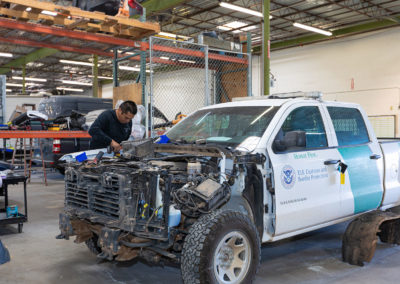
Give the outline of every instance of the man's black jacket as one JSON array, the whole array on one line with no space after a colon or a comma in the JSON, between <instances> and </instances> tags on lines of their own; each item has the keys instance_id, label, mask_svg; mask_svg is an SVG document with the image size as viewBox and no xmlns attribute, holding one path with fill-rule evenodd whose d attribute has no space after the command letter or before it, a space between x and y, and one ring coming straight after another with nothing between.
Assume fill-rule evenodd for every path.
<instances>
[{"instance_id":1,"label":"man's black jacket","mask_svg":"<svg viewBox=\"0 0 400 284\"><path fill-rule=\"evenodd\" d=\"M114 110L107 110L100 114L99 116L92 125L89 130L89 133L92 137L90 143L90 148L93 149L105 148L111 144L112 139L120 144L123 141L128 140L131 133L132 125L132 121L126 124L120 123L117 118L116 111Z\"/></svg>"}]
</instances>

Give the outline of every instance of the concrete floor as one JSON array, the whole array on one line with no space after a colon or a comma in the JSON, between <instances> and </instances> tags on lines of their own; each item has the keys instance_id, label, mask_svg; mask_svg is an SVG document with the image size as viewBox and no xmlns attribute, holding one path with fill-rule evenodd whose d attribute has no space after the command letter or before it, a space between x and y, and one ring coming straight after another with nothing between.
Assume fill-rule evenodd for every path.
<instances>
[{"instance_id":1,"label":"concrete floor","mask_svg":"<svg viewBox=\"0 0 400 284\"><path fill-rule=\"evenodd\" d=\"M56 240L55 236L59 234L58 225L58 213L62 210L64 197L62 176L56 174L51 174L48 187L44 186L40 178L35 178L28 186L28 195L29 221L25 223L21 234L17 233L16 225L11 225L0 227L0 239L8 247L11 257L11 261L0 266L0 283L97 283L125 283L136 284L181 283L179 267L158 265L152 266L141 261L134 261L127 263L115 263L99 261L89 252L84 244L76 244L71 240ZM362 284L375 283L399 283L400 275L400 246L395 246L379 243L373 260L363 267L352 266L341 261L341 237L346 224L340 224L279 243L264 245L262 249L262 259L255 283L277 283L281 284L304 283L358 283ZM21 205L22 197L22 186L17 185L10 188L10 196L11 204ZM3 206L3 197L0 197L0 206Z\"/></svg>"}]
</instances>

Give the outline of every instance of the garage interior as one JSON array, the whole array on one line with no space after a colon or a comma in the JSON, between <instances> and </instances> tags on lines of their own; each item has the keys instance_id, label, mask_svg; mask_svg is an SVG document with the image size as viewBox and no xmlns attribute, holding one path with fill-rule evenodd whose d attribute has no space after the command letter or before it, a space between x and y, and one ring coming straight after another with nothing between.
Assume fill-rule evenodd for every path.
<instances>
[{"instance_id":1,"label":"garage interior","mask_svg":"<svg viewBox=\"0 0 400 284\"><path fill-rule=\"evenodd\" d=\"M74 97L97 98L113 107L118 100L132 99L143 106L144 114L154 112L142 121L142 136L159 136L167 129L162 126L176 119L179 114L189 114L204 106L227 102L237 97L257 96L302 91L322 91L324 100L358 103L364 108L378 137L387 138L400 137L400 75L398 65L400 61L400 0L273 0L269 1L253 0L136 0L144 9L143 15L109 15L118 12L118 8L101 7L96 11L85 11L82 2L65 0L42 1L30 0L1 0L0 5L0 115L5 128L20 107L40 109L41 102L56 97ZM28 212L26 221L21 228L13 224L0 225L0 239L10 253L10 261L0 265L0 283L182 283L179 265L167 262L156 265L140 260L118 263L98 259L82 244L56 239L59 234L59 214L64 208L64 176L47 161L59 139L72 140L88 138L86 128L71 129L39 129L48 134L29 134L34 130L33 123L0 130L3 142L1 158L11 163L12 154L6 155L6 148L17 150L22 138L26 144L33 140L32 169L27 163L14 169L15 173L29 176L25 202L23 182L8 187L8 203ZM362 268L342 262L341 250L342 236L348 223L342 223L275 243L262 245L261 262L254 283L397 283L399 277L400 247L379 242L373 259ZM81 107L76 112L88 112L96 109ZM74 146L69 152L79 152L75 142ZM8 134L13 130L26 134ZM5 201L0 194L0 207Z\"/></svg>"}]
</instances>

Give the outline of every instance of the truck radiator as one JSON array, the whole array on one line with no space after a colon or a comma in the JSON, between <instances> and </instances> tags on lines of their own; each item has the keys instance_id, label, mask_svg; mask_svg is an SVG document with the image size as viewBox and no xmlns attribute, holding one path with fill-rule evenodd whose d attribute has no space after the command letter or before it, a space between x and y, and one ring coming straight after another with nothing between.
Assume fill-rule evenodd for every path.
<instances>
[{"instance_id":1,"label":"truck radiator","mask_svg":"<svg viewBox=\"0 0 400 284\"><path fill-rule=\"evenodd\" d=\"M65 201L67 206L79 209L86 209L97 215L101 215L113 219L118 219L120 215L120 193L125 184L125 179L123 176L116 174L102 174L94 175L96 174L84 175L86 174L79 175L74 171L66 173L65 183L66 191Z\"/></svg>"}]
</instances>

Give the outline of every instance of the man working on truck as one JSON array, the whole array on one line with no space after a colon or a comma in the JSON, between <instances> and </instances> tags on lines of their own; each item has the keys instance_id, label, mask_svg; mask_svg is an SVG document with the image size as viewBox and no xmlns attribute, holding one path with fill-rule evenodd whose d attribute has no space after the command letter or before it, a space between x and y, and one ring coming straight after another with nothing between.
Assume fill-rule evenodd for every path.
<instances>
[{"instance_id":1,"label":"man working on truck","mask_svg":"<svg viewBox=\"0 0 400 284\"><path fill-rule=\"evenodd\" d=\"M92 137L90 143L90 148L93 149L105 148L111 146L114 152L118 152L122 149L120 143L123 141L128 140L131 133L132 127L132 120L137 112L137 108L136 104L132 101L125 101L120 105L118 109L114 110L107 110L100 114L100 115L95 121L89 129L89 133Z\"/></svg>"}]
</instances>

